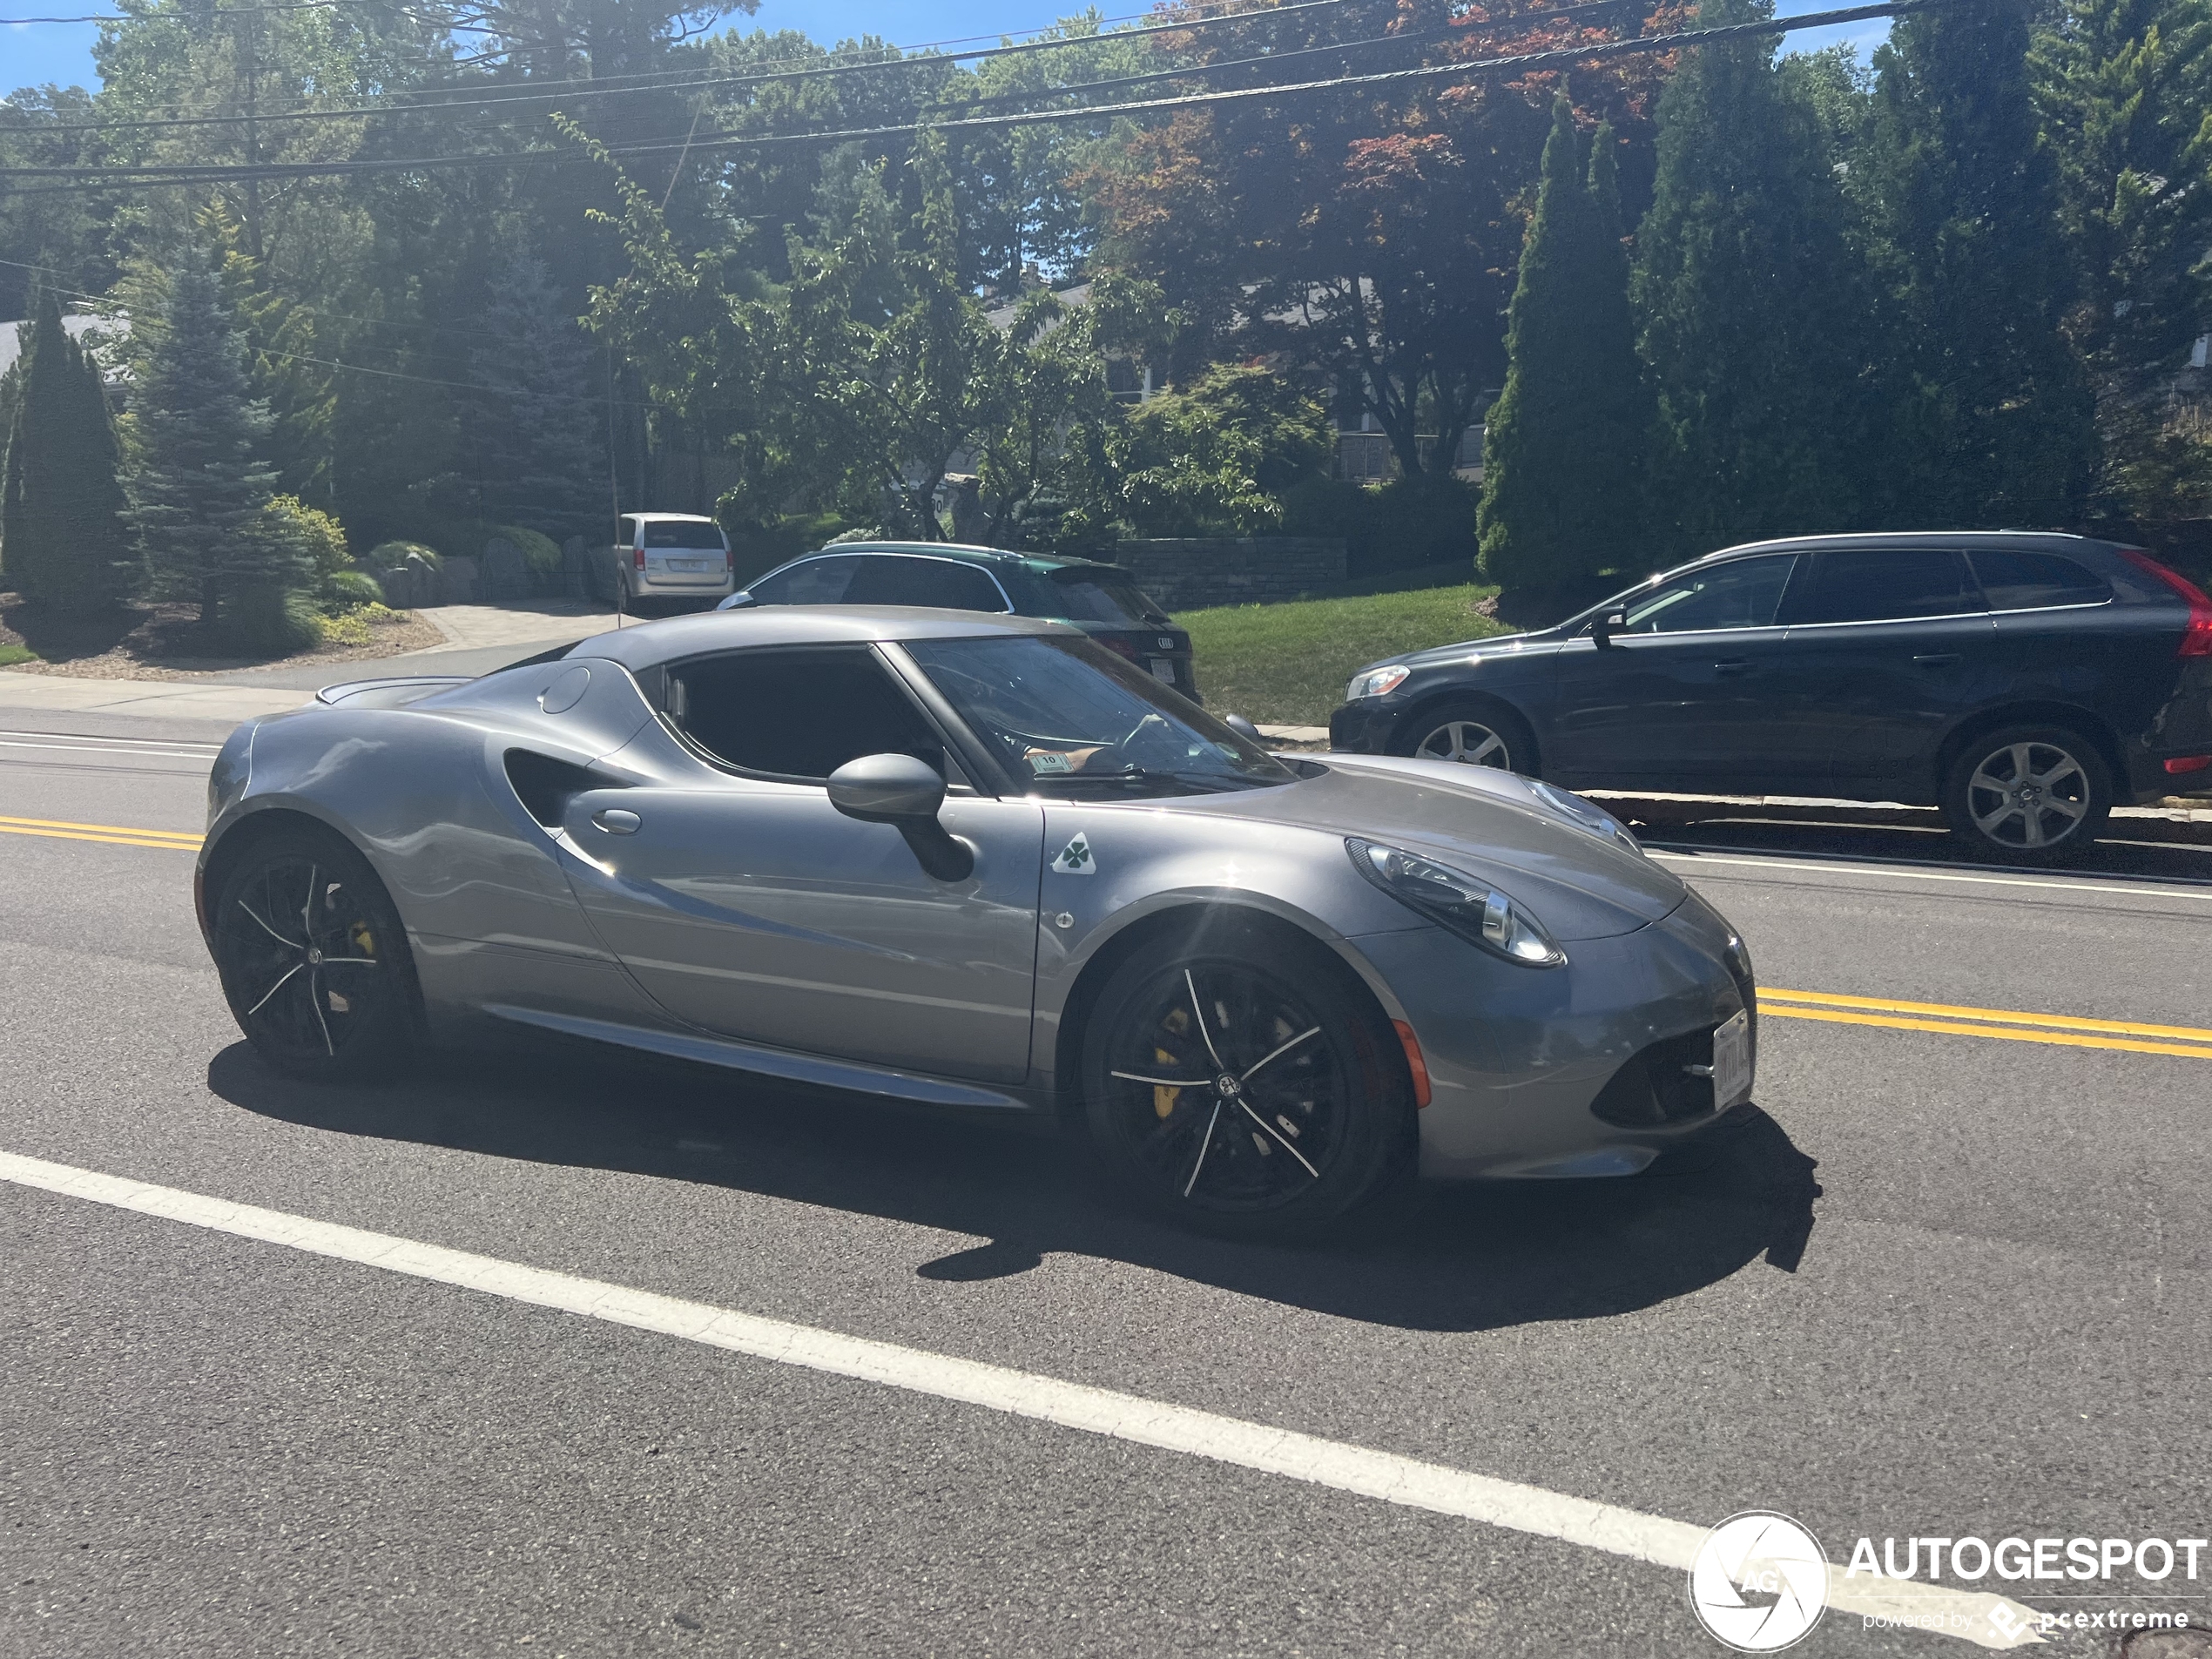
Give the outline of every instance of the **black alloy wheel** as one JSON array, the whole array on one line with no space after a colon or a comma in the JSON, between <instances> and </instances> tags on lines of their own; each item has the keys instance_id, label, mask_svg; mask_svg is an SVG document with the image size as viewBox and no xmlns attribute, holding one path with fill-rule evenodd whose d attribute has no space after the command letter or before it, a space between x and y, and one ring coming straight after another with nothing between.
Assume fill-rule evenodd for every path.
<instances>
[{"instance_id":1,"label":"black alloy wheel","mask_svg":"<svg viewBox=\"0 0 2212 1659\"><path fill-rule=\"evenodd\" d=\"M2076 732L2061 728L2020 726L1994 731L1965 745L1953 762L1946 779L1942 805L1952 832L1979 855L2011 864L2065 863L2087 853L2108 818L2114 799L2108 769L2094 745Z\"/></svg>"},{"instance_id":2,"label":"black alloy wheel","mask_svg":"<svg viewBox=\"0 0 2212 1659\"><path fill-rule=\"evenodd\" d=\"M1117 971L1103 993L1085 1037L1085 1102L1091 1139L1121 1186L1150 1208L1212 1231L1254 1237L1307 1230L1340 1216L1372 1194L1411 1137L1409 1089L1394 1035L1339 964L1318 962L1317 950L1188 941L1179 948L1141 954Z\"/></svg>"},{"instance_id":3,"label":"black alloy wheel","mask_svg":"<svg viewBox=\"0 0 2212 1659\"><path fill-rule=\"evenodd\" d=\"M214 919L215 954L226 999L241 1029L259 1055L277 1070L320 1082L367 1080L389 1075L416 1046L418 996L401 924L381 882L357 851L328 832L286 829L260 839L245 853L222 881Z\"/></svg>"}]
</instances>

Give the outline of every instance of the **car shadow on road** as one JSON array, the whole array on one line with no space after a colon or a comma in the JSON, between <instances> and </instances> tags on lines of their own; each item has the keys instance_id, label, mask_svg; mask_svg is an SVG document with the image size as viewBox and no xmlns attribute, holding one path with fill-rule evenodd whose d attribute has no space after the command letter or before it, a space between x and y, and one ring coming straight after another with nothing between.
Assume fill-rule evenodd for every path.
<instances>
[{"instance_id":1,"label":"car shadow on road","mask_svg":"<svg viewBox=\"0 0 2212 1659\"><path fill-rule=\"evenodd\" d=\"M241 1042L219 1054L207 1072L212 1091L246 1111L317 1129L563 1166L596 1168L709 1184L980 1237L988 1243L916 1264L918 1274L937 1281L981 1281L1025 1272L1054 1251L1108 1258L1333 1316L1413 1329L1469 1331L1622 1313L1683 1297L1757 1260L1794 1272L1813 1231L1816 1165L1763 1110L1747 1106L1631 1179L1423 1185L1409 1180L1363 1217L1323 1239L1293 1244L1243 1244L1200 1237L1130 1211L1106 1193L1058 1139L1001 1125L952 1120L852 1096L767 1085L582 1045L536 1056L442 1056L401 1083L320 1087L272 1074Z\"/></svg>"}]
</instances>

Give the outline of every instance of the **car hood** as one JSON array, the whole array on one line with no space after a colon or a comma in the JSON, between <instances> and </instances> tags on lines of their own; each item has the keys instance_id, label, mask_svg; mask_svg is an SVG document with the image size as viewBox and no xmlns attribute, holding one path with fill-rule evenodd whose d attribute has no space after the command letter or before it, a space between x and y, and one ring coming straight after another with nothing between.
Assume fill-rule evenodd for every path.
<instances>
[{"instance_id":1,"label":"car hood","mask_svg":"<svg viewBox=\"0 0 2212 1659\"><path fill-rule=\"evenodd\" d=\"M1413 668L1463 664L1475 658L1518 658L1556 652L1566 642L1559 634L1549 631L1491 637L1382 658L1357 671L1389 664L1402 664Z\"/></svg>"},{"instance_id":2,"label":"car hood","mask_svg":"<svg viewBox=\"0 0 2212 1659\"><path fill-rule=\"evenodd\" d=\"M1376 840L1438 860L1490 882L1527 907L1561 942L1618 935L1664 918L1681 904L1688 890L1674 874L1640 853L1589 833L1542 803L1523 779L1496 769L1431 761L1332 755L1309 767L1309 775L1282 787L1176 799L1173 809L1231 816Z\"/></svg>"}]
</instances>

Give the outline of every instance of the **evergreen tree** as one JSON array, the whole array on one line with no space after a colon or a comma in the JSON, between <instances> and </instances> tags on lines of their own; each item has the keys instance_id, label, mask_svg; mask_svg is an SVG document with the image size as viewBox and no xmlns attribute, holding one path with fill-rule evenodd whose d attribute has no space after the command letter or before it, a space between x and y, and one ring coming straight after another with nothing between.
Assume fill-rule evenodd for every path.
<instances>
[{"instance_id":1,"label":"evergreen tree","mask_svg":"<svg viewBox=\"0 0 2212 1659\"><path fill-rule=\"evenodd\" d=\"M1508 368L1503 391L1486 425L1483 491L1478 511L1480 567L1487 577L1508 587L1548 586L1608 569L1638 546L1641 472L1646 428L1622 236L1611 128L1599 127L1585 178L1570 101L1556 98L1537 202L1525 241L1507 323Z\"/></svg>"},{"instance_id":2,"label":"evergreen tree","mask_svg":"<svg viewBox=\"0 0 2212 1659\"><path fill-rule=\"evenodd\" d=\"M129 481L130 512L156 593L197 599L203 624L219 624L242 646L273 649L285 644L287 597L309 580L304 552L266 511L277 479L260 450L272 427L266 405L251 395L244 346L225 300L222 280L196 247L167 280L159 317L133 400L139 440L138 464Z\"/></svg>"},{"instance_id":3,"label":"evergreen tree","mask_svg":"<svg viewBox=\"0 0 2212 1659\"><path fill-rule=\"evenodd\" d=\"M65 613L88 613L112 606L130 583L129 544L122 516L124 501L117 479L118 446L98 365L64 329L51 291L41 295L7 446L4 483L0 485L0 550L8 583L25 598Z\"/></svg>"},{"instance_id":4,"label":"evergreen tree","mask_svg":"<svg viewBox=\"0 0 2212 1659\"><path fill-rule=\"evenodd\" d=\"M1816 113L1777 66L1770 40L1754 38L1703 46L1689 55L1661 98L1655 202L1639 230L1632 291L1657 401L1651 493L1656 552L1692 553L1764 535L1844 529L1855 517L1855 479L1864 472L1862 370L1873 348L1863 287L1845 233L1846 211ZM1771 16L1770 0L1712 0L1700 10L1699 24L1710 26Z\"/></svg>"},{"instance_id":5,"label":"evergreen tree","mask_svg":"<svg viewBox=\"0 0 2212 1659\"><path fill-rule=\"evenodd\" d=\"M1899 327L1893 360L1906 379L1895 394L1885 517L1927 527L2064 525L2081 511L2096 461L2094 410L2081 366L2062 330L2074 279L2060 224L2054 159L2039 135L2027 69L2027 0L1959 0L1900 18L1890 43L1876 53L1877 84L1862 191L1872 214L1878 257Z\"/></svg>"},{"instance_id":6,"label":"evergreen tree","mask_svg":"<svg viewBox=\"0 0 2212 1659\"><path fill-rule=\"evenodd\" d=\"M2061 229L2072 248L2080 291L2070 329L2085 358L2095 394L2109 485L2121 506L2143 517L2165 517L2212 489L2212 447L2169 421L2166 401L2155 395L2212 314L2198 260L2212 241L2212 10L2201 0L2068 0L2035 37L2030 65L2043 131L2055 160ZM2161 488L2144 488L2175 463L2179 473Z\"/></svg>"},{"instance_id":7,"label":"evergreen tree","mask_svg":"<svg viewBox=\"0 0 2212 1659\"><path fill-rule=\"evenodd\" d=\"M564 314L547 266L532 254L517 253L496 273L482 323L482 342L472 353L471 380L488 392L481 401L482 431L477 459L483 516L494 522L517 524L561 540L581 530L586 516L604 517L604 446L594 423L599 414L590 398L589 345L575 320Z\"/></svg>"}]
</instances>

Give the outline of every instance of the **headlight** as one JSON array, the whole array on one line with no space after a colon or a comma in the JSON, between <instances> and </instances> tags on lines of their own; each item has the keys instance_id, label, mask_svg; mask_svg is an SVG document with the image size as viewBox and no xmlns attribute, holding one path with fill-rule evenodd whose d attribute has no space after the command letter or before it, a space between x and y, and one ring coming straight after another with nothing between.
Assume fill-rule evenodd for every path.
<instances>
[{"instance_id":1,"label":"headlight","mask_svg":"<svg viewBox=\"0 0 2212 1659\"><path fill-rule=\"evenodd\" d=\"M1393 664L1365 671L1348 683L1345 696L1347 702L1382 696L1393 690L1410 675L1410 667L1401 664Z\"/></svg>"},{"instance_id":2,"label":"headlight","mask_svg":"<svg viewBox=\"0 0 2212 1659\"><path fill-rule=\"evenodd\" d=\"M1631 833L1613 816L1588 800L1543 781L1529 779L1529 786L1534 793L1556 813L1595 836L1641 854L1642 847Z\"/></svg>"},{"instance_id":3,"label":"headlight","mask_svg":"<svg viewBox=\"0 0 2212 1659\"><path fill-rule=\"evenodd\" d=\"M1564 953L1533 917L1505 894L1464 873L1396 848L1349 837L1345 846L1359 872L1393 897L1463 937L1514 963L1533 967L1556 967L1566 961Z\"/></svg>"}]
</instances>

